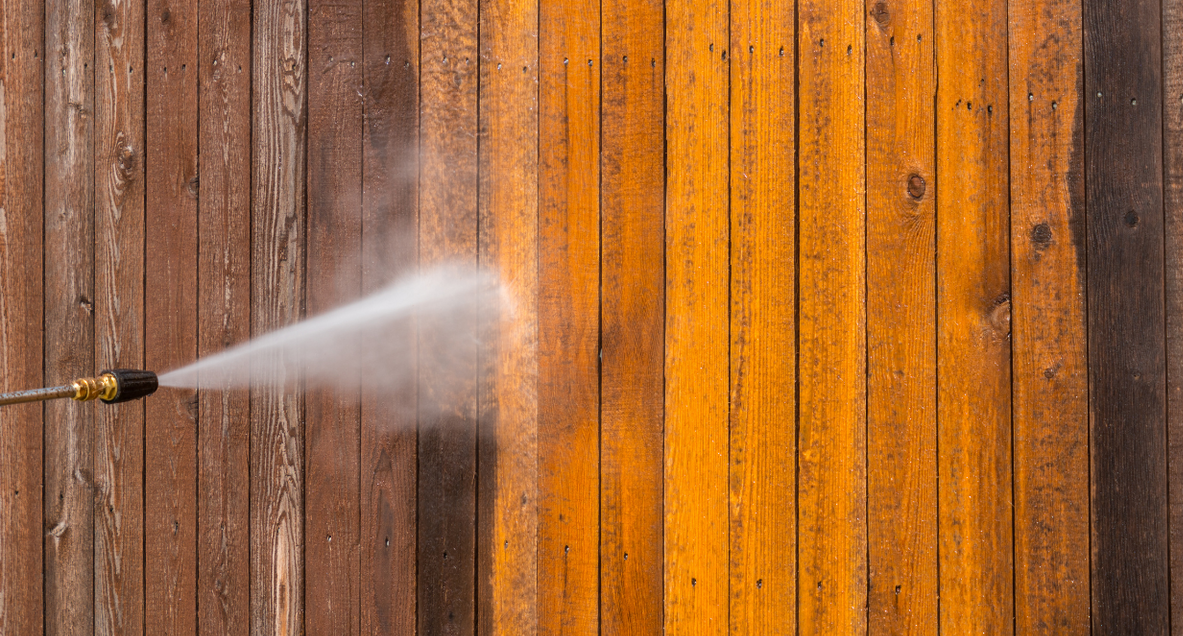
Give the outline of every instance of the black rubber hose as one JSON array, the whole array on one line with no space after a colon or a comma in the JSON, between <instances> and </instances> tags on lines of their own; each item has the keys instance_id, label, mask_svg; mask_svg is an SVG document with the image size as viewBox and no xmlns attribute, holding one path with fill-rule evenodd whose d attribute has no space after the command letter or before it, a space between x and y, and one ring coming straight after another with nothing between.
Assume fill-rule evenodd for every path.
<instances>
[{"instance_id":1,"label":"black rubber hose","mask_svg":"<svg viewBox=\"0 0 1183 636\"><path fill-rule=\"evenodd\" d=\"M142 398L155 392L159 386L157 376L154 372L134 369L114 369L102 371L100 375L105 374L110 374L115 377L117 389L115 395L110 399L102 399L106 403L119 403Z\"/></svg>"}]
</instances>

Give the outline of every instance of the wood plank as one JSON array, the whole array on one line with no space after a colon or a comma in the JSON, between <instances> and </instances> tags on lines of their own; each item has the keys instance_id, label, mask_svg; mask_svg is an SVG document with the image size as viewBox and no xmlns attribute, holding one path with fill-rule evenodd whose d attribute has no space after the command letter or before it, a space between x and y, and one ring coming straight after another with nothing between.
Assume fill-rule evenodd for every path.
<instances>
[{"instance_id":1,"label":"wood plank","mask_svg":"<svg viewBox=\"0 0 1183 636\"><path fill-rule=\"evenodd\" d=\"M469 634L475 632L477 346L452 352L450 362L440 358L441 349L433 344L447 335L420 323L419 346L419 434L417 619L419 634ZM476 0L427 0L420 4L420 180L419 257L421 269L449 262L474 270L477 264L477 170L478 12Z\"/></svg>"},{"instance_id":2,"label":"wood plank","mask_svg":"<svg viewBox=\"0 0 1183 636\"><path fill-rule=\"evenodd\" d=\"M251 64L251 3L246 0L209 0L199 3L199 105L202 195L199 200L198 351L202 358L249 339L250 330ZM232 389L212 379L199 392L198 467L198 622L203 632L243 636L250 632L250 489L244 486L250 483L250 399L247 391Z\"/></svg>"},{"instance_id":3,"label":"wood plank","mask_svg":"<svg viewBox=\"0 0 1183 636\"><path fill-rule=\"evenodd\" d=\"M149 0L147 4L146 204L145 311L145 366L161 372L187 365L197 357L198 186L197 13L195 4L178 0ZM145 402L145 551L145 633L187 634L196 632L197 530L197 425L198 397L195 389L164 390Z\"/></svg>"},{"instance_id":4,"label":"wood plank","mask_svg":"<svg viewBox=\"0 0 1183 636\"><path fill-rule=\"evenodd\" d=\"M1133 0L1110 2L1088 1L1083 4L1084 52L1087 231L1091 503L1091 615L1093 634L1165 633L1169 627L1168 520L1166 430L1162 104L1162 40L1160 4Z\"/></svg>"},{"instance_id":5,"label":"wood plank","mask_svg":"<svg viewBox=\"0 0 1183 636\"><path fill-rule=\"evenodd\" d=\"M479 462L477 595L478 632L484 634L530 634L539 632L538 583L539 482L538 406L539 185L539 3L514 0L482 0L480 5L479 172L479 261L481 270L500 279L503 302L479 312L481 347L479 354Z\"/></svg>"},{"instance_id":6,"label":"wood plank","mask_svg":"<svg viewBox=\"0 0 1183 636\"><path fill-rule=\"evenodd\" d=\"M94 169L93 165L94 123L94 20L93 3L79 0L55 0L45 4L45 49L53 52L45 68L44 277L44 384L52 387L94 373ZM65 400L46 404L44 438L44 588L45 632L51 634L94 629L93 473L94 406Z\"/></svg>"},{"instance_id":7,"label":"wood plank","mask_svg":"<svg viewBox=\"0 0 1183 636\"><path fill-rule=\"evenodd\" d=\"M1080 4L1068 0L1048 0L1009 7L1010 141L1013 387L1015 632L1026 633L1088 633L1088 407L1085 278L1084 157Z\"/></svg>"},{"instance_id":8,"label":"wood plank","mask_svg":"<svg viewBox=\"0 0 1183 636\"><path fill-rule=\"evenodd\" d=\"M362 280L365 291L375 290L397 277L413 271L417 265L418 177L419 2L415 0L365 3L363 60L364 108L362 225ZM404 380L390 390L367 390L363 387L361 410L361 632L367 634L414 634L416 629L417 425L416 367L410 362ZM415 341L414 324L392 337ZM413 344L408 357L413 362L418 356Z\"/></svg>"},{"instance_id":9,"label":"wood plank","mask_svg":"<svg viewBox=\"0 0 1183 636\"><path fill-rule=\"evenodd\" d=\"M730 629L733 634L793 634L796 628L796 330L796 168L793 154L784 150L796 147L795 14L793 4L764 0L747 0L731 4L730 179L731 230L730 329Z\"/></svg>"},{"instance_id":10,"label":"wood plank","mask_svg":"<svg viewBox=\"0 0 1183 636\"><path fill-rule=\"evenodd\" d=\"M0 206L5 212L0 230L0 342L0 390L11 391L39 386L43 381L43 265L44 85L44 3L37 0L0 0L0 158ZM43 539L43 406L28 404L0 409L0 544L0 633L38 633L44 628L43 552L39 547Z\"/></svg>"},{"instance_id":11,"label":"wood plank","mask_svg":"<svg viewBox=\"0 0 1183 636\"><path fill-rule=\"evenodd\" d=\"M1010 293L1007 67L1006 62L1007 4L1003 2L974 3L961 1L936 4L937 112L938 398L940 629L944 633L1010 632L1013 628Z\"/></svg>"},{"instance_id":12,"label":"wood plank","mask_svg":"<svg viewBox=\"0 0 1183 636\"><path fill-rule=\"evenodd\" d=\"M137 2L102 3L95 24L95 63L96 125L95 154L95 257L96 371L108 368L143 368L145 251L144 4ZM96 487L94 549L95 634L141 634L144 628L144 402L137 401L96 409L94 472Z\"/></svg>"},{"instance_id":13,"label":"wood plank","mask_svg":"<svg viewBox=\"0 0 1183 636\"><path fill-rule=\"evenodd\" d=\"M301 315L304 282L305 146L306 6L304 0L258 0L253 4L252 55L251 334L258 335L297 321ZM251 389L250 406L251 430L250 544L251 566L251 634L300 634L304 632L303 509L303 401L298 393L266 386L263 382L276 378L263 378Z\"/></svg>"},{"instance_id":14,"label":"wood plank","mask_svg":"<svg viewBox=\"0 0 1183 636\"><path fill-rule=\"evenodd\" d=\"M602 633L659 634L664 624L663 480L665 295L664 252L665 148L664 111L665 102L664 7L663 0L603 0L601 24L601 291L601 298L600 621Z\"/></svg>"},{"instance_id":15,"label":"wood plank","mask_svg":"<svg viewBox=\"0 0 1183 636\"><path fill-rule=\"evenodd\" d=\"M728 629L729 562L728 455L722 451L728 444L729 287L728 126L729 39L727 5L714 0L699 2L672 0L666 4L666 34L666 153L668 158L666 183L665 474L664 517L664 618L666 634L723 633Z\"/></svg>"},{"instance_id":16,"label":"wood plank","mask_svg":"<svg viewBox=\"0 0 1183 636\"><path fill-rule=\"evenodd\" d=\"M1168 450L1170 513L1170 587L1177 591L1171 595L1171 614L1176 625L1183 623L1183 587L1183 0L1163 0L1163 52L1164 182L1166 283L1166 333L1168 416Z\"/></svg>"},{"instance_id":17,"label":"wood plank","mask_svg":"<svg viewBox=\"0 0 1183 636\"><path fill-rule=\"evenodd\" d=\"M867 578L866 419L865 196L863 77L864 20L862 3L807 0L799 5L799 46L798 397L798 627L801 634L855 633L866 629Z\"/></svg>"},{"instance_id":18,"label":"wood plank","mask_svg":"<svg viewBox=\"0 0 1183 636\"><path fill-rule=\"evenodd\" d=\"M306 307L309 315L318 315L358 297L362 274L357 256L361 243L362 130L362 31L363 9L361 0L308 0L308 119L307 200ZM305 526L306 536L304 566L307 580L316 582L317 593L305 597L305 629L312 633L356 634L360 629L359 533L360 529L359 436L360 390L346 388L350 380L342 378L341 386L332 388L309 385L305 394Z\"/></svg>"},{"instance_id":19,"label":"wood plank","mask_svg":"<svg viewBox=\"0 0 1183 636\"><path fill-rule=\"evenodd\" d=\"M933 1L871 2L866 16L867 176L868 492L869 632L934 634L938 633L936 350L936 243L934 114L932 106L936 88L933 58Z\"/></svg>"},{"instance_id":20,"label":"wood plank","mask_svg":"<svg viewBox=\"0 0 1183 636\"><path fill-rule=\"evenodd\" d=\"M599 634L600 493L600 321L600 28L600 1L547 0L539 7L540 90L538 249L538 494L540 507L538 525L538 627L543 633Z\"/></svg>"}]
</instances>

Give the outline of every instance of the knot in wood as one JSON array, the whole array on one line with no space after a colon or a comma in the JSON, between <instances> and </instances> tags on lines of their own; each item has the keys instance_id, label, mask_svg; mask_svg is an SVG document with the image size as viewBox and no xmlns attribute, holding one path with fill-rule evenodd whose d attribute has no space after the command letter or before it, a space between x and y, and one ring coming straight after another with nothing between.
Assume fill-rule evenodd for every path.
<instances>
[{"instance_id":1,"label":"knot in wood","mask_svg":"<svg viewBox=\"0 0 1183 636\"><path fill-rule=\"evenodd\" d=\"M890 22L890 12L886 2L881 1L876 3L872 9L871 14L873 18L880 27L886 27Z\"/></svg>"},{"instance_id":2,"label":"knot in wood","mask_svg":"<svg viewBox=\"0 0 1183 636\"><path fill-rule=\"evenodd\" d=\"M908 178L907 190L909 195L914 199L919 199L923 197L926 191L926 181L918 174L913 174Z\"/></svg>"}]
</instances>

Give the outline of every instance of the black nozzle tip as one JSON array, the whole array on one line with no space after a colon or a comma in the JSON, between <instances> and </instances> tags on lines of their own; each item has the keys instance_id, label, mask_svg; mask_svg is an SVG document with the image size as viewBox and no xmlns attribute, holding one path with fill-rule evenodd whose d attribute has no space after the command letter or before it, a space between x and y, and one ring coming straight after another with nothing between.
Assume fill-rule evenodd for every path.
<instances>
[{"instance_id":1,"label":"black nozzle tip","mask_svg":"<svg viewBox=\"0 0 1183 636\"><path fill-rule=\"evenodd\" d=\"M155 392L159 386L157 376L154 372L134 369L112 369L102 371L101 374L110 374L115 378L117 388L114 396L110 399L101 399L106 403L119 403L142 398Z\"/></svg>"}]
</instances>

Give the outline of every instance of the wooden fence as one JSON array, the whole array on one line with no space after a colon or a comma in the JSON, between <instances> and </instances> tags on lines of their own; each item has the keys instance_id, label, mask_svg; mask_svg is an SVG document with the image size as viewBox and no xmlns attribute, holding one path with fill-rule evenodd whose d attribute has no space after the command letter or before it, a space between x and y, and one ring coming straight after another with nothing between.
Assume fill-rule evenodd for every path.
<instances>
[{"instance_id":1,"label":"wooden fence","mask_svg":"<svg viewBox=\"0 0 1183 636\"><path fill-rule=\"evenodd\" d=\"M5 390L56 384L112 366L168 370L359 296L416 267L457 260L498 273L514 302L464 359L469 382L444 382L424 363L417 385L386 392L162 391L144 401L109 407L63 402L0 409L0 634L703 634L1166 634L1183 626L1183 0L625 0L0 0L0 384Z\"/></svg>"}]
</instances>

